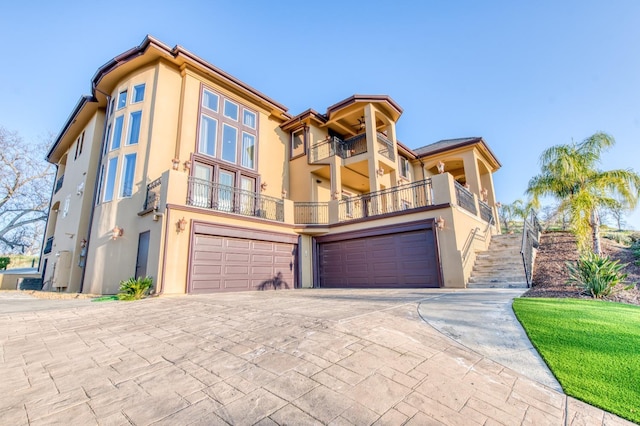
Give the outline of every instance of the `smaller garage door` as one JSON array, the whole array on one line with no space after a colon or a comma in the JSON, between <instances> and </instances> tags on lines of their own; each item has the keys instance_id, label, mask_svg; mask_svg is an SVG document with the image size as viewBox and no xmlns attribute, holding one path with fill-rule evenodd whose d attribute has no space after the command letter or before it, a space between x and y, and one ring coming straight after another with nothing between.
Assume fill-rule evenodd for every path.
<instances>
[{"instance_id":1,"label":"smaller garage door","mask_svg":"<svg viewBox=\"0 0 640 426\"><path fill-rule=\"evenodd\" d=\"M272 289L272 280L276 279L280 280L280 288L295 288L296 244L282 242L195 233L193 239L190 272L189 293L204 293L266 289Z\"/></svg>"},{"instance_id":2,"label":"smaller garage door","mask_svg":"<svg viewBox=\"0 0 640 426\"><path fill-rule=\"evenodd\" d=\"M351 234L346 233L341 237L334 234L328 241L318 237L319 267L319 281L322 288L408 288L439 287L440 280L437 247L432 226L409 230L405 227L399 228L384 228L367 231L373 235L359 237L357 233Z\"/></svg>"}]
</instances>

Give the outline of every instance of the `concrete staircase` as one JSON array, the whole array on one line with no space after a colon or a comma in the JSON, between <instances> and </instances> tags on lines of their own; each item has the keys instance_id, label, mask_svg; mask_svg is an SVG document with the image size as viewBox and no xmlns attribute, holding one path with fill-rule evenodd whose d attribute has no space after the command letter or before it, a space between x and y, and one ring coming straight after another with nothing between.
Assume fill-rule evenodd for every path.
<instances>
[{"instance_id":1,"label":"concrete staircase","mask_svg":"<svg viewBox=\"0 0 640 426\"><path fill-rule=\"evenodd\" d=\"M467 288L527 288L527 286L522 257L520 253L522 238L522 234L504 234L493 236L488 250L477 254L475 263Z\"/></svg>"}]
</instances>

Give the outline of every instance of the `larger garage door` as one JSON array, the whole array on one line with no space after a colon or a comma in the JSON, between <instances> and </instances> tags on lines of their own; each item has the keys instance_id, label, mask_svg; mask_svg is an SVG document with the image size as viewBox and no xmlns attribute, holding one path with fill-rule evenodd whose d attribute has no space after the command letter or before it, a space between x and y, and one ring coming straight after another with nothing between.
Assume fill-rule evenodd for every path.
<instances>
[{"instance_id":1,"label":"larger garage door","mask_svg":"<svg viewBox=\"0 0 640 426\"><path fill-rule=\"evenodd\" d=\"M394 233L319 243L319 279L321 287L378 288L408 288L439 287L439 266L434 234L432 229L424 229L415 231Z\"/></svg>"},{"instance_id":2,"label":"larger garage door","mask_svg":"<svg viewBox=\"0 0 640 426\"><path fill-rule=\"evenodd\" d=\"M195 234L192 249L189 292L194 293L208 293L215 292L269 289L273 288L273 280L279 280L279 288L293 288L295 283L295 244L248 239L214 235Z\"/></svg>"}]
</instances>

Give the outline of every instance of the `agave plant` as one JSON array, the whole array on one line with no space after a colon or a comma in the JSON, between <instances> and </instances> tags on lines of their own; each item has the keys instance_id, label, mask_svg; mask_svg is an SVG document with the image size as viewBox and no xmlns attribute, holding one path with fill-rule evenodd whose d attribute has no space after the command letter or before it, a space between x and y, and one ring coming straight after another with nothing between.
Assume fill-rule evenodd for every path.
<instances>
[{"instance_id":1,"label":"agave plant","mask_svg":"<svg viewBox=\"0 0 640 426\"><path fill-rule=\"evenodd\" d=\"M575 265L568 262L569 275L568 284L576 284L584 288L584 293L590 295L594 298L600 298L608 296L617 291L616 286L624 282L627 278L627 274L621 271L628 265L619 263L619 260L612 260L607 256L601 256L591 252L587 252L581 256ZM624 287L628 289L634 286Z\"/></svg>"}]
</instances>

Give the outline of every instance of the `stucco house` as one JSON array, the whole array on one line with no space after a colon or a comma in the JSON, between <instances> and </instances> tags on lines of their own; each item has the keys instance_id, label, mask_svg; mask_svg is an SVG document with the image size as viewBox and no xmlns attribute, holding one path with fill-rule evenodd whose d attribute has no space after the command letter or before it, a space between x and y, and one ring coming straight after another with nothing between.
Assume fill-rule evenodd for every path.
<instances>
[{"instance_id":1,"label":"stucco house","mask_svg":"<svg viewBox=\"0 0 640 426\"><path fill-rule=\"evenodd\" d=\"M248 290L271 286L275 281L289 288L332 287L466 287L477 251L486 249L493 234L499 233L492 175L501 165L484 140L480 137L444 140L414 150L396 139L396 126L403 109L389 96L355 95L329 106L323 114L310 109L292 117L286 107L181 47L170 47L148 35L140 45L108 61L93 75L91 95L81 97L46 156L57 168L40 269L47 290L107 294L118 293L119 282L132 276L152 276L156 293L167 294Z\"/></svg>"}]
</instances>

